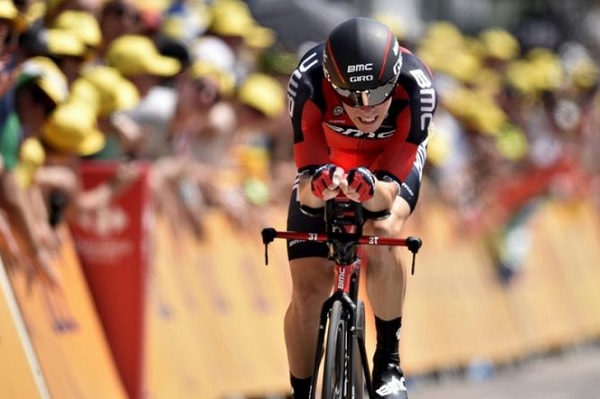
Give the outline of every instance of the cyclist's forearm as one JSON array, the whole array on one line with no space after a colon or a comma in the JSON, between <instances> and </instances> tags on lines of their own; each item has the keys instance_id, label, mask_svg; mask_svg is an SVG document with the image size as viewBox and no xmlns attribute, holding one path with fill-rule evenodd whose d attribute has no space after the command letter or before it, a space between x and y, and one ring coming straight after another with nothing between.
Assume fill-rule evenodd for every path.
<instances>
[{"instance_id":1,"label":"cyclist's forearm","mask_svg":"<svg viewBox=\"0 0 600 399\"><path fill-rule=\"evenodd\" d=\"M394 182L390 182L382 180L377 180L375 186L374 194L372 198L363 202L363 207L370 211L375 212L391 210L395 199L398 194L399 189L397 184Z\"/></svg>"},{"instance_id":2,"label":"cyclist's forearm","mask_svg":"<svg viewBox=\"0 0 600 399\"><path fill-rule=\"evenodd\" d=\"M300 204L311 208L318 209L324 207L326 201L314 195L311 189L311 177L301 177L298 186L298 197Z\"/></svg>"}]
</instances>

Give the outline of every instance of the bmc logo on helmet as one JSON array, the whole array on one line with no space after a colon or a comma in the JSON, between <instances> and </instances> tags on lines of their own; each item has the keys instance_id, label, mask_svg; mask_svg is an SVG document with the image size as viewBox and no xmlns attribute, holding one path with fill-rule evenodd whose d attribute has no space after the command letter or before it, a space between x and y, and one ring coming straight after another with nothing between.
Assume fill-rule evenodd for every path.
<instances>
[{"instance_id":1,"label":"bmc logo on helmet","mask_svg":"<svg viewBox=\"0 0 600 399\"><path fill-rule=\"evenodd\" d=\"M367 71L372 71L373 69L373 63L365 63L367 64L362 64L348 65L347 70L348 73L353 73Z\"/></svg>"}]
</instances>

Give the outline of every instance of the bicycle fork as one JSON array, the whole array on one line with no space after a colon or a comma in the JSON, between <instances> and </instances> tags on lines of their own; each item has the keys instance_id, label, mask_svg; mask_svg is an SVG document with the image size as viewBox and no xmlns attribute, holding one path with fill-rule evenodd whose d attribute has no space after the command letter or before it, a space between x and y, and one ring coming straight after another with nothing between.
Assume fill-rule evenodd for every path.
<instances>
[{"instance_id":1,"label":"bicycle fork","mask_svg":"<svg viewBox=\"0 0 600 399\"><path fill-rule=\"evenodd\" d=\"M324 344L330 312L335 302L339 301L342 306L342 313L347 324L345 339L346 343L346 357L344 397L349 399L362 398L353 389L363 389L356 386L356 372L363 372L365 385L369 396L374 398L364 331L358 331L357 312L360 266L359 259L350 265L335 265L334 269L336 275L334 292L324 303L322 307L320 317L315 360L313 371L311 392L309 398L315 399L316 389L318 382L320 365L324 354ZM355 357L355 344L359 351L361 370L355 370L358 365L354 363Z\"/></svg>"}]
</instances>

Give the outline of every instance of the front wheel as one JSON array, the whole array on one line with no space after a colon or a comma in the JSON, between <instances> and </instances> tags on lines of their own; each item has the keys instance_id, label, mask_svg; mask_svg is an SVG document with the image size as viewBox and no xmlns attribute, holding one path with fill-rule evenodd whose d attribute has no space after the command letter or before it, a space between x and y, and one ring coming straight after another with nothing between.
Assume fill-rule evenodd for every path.
<instances>
[{"instance_id":1,"label":"front wheel","mask_svg":"<svg viewBox=\"0 0 600 399\"><path fill-rule=\"evenodd\" d=\"M359 345L357 340L364 342L365 338L365 312L364 303L359 300L358 302L356 319L357 339L353 340L354 350L354 390L353 399L359 399L368 398L364 370L362 362L362 358Z\"/></svg>"},{"instance_id":2,"label":"front wheel","mask_svg":"<svg viewBox=\"0 0 600 399\"><path fill-rule=\"evenodd\" d=\"M335 301L331 309L329 317L324 366L322 390L322 399L342 399L346 398L347 387L346 362L347 347L348 343L347 340L346 321L343 315L343 308L340 301Z\"/></svg>"}]
</instances>

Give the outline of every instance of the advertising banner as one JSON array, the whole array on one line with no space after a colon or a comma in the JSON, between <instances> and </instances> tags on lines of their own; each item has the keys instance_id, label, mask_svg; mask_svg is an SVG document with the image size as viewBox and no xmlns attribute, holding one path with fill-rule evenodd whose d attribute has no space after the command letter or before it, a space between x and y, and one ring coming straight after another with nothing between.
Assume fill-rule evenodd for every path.
<instances>
[{"instance_id":1,"label":"advertising banner","mask_svg":"<svg viewBox=\"0 0 600 399\"><path fill-rule=\"evenodd\" d=\"M119 372L130 398L135 399L143 396L144 305L145 299L146 275L149 259L150 226L151 216L147 165L140 165L140 175L121 189L107 205L91 211L80 212L71 227L82 266L92 294ZM90 161L82 164L82 177L85 191L103 187L109 190L115 187L115 177L122 165L116 162Z\"/></svg>"}]
</instances>

